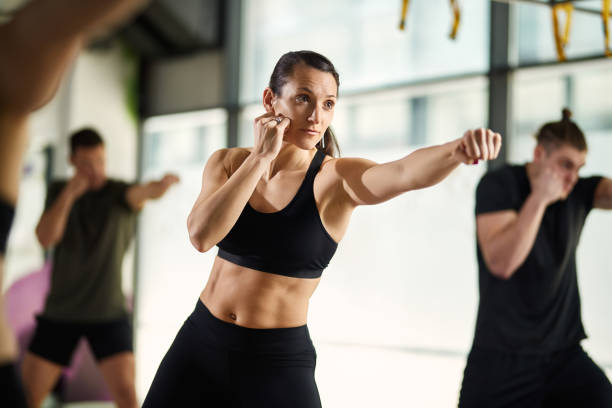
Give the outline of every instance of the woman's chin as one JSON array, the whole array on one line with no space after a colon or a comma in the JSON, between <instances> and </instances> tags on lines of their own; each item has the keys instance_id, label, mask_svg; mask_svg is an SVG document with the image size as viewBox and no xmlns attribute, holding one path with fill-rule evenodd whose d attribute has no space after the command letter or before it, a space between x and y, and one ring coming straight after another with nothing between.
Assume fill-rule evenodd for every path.
<instances>
[{"instance_id":1,"label":"woman's chin","mask_svg":"<svg viewBox=\"0 0 612 408\"><path fill-rule=\"evenodd\" d=\"M289 138L285 138L284 143L290 144L295 146L303 150L311 150L315 148L318 142L318 139L312 138L295 138L287 137Z\"/></svg>"}]
</instances>

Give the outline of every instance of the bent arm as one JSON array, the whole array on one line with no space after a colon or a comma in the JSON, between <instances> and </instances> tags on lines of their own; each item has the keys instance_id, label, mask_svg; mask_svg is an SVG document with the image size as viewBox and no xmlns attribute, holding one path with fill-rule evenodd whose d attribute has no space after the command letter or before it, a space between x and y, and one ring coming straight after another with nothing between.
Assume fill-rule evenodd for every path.
<instances>
[{"instance_id":1,"label":"bent arm","mask_svg":"<svg viewBox=\"0 0 612 408\"><path fill-rule=\"evenodd\" d=\"M201 252L206 252L224 238L236 222L256 187L260 179L269 165L269 161L251 153L234 173L228 177L230 165L229 149L223 149L214 153L209 160L205 168L202 179L202 189L188 217L187 223L190 239L194 247Z\"/></svg>"},{"instance_id":2,"label":"bent arm","mask_svg":"<svg viewBox=\"0 0 612 408\"><path fill-rule=\"evenodd\" d=\"M171 186L179 181L178 177L172 174L168 174L158 181L154 181L129 187L126 192L126 200L128 204L133 210L138 211L143 208L147 200L161 198Z\"/></svg>"},{"instance_id":3,"label":"bent arm","mask_svg":"<svg viewBox=\"0 0 612 408\"><path fill-rule=\"evenodd\" d=\"M36 227L36 235L41 245L46 249L56 244L62 239L65 229L70 211L77 197L67 185L54 202L42 215Z\"/></svg>"},{"instance_id":4,"label":"bent arm","mask_svg":"<svg viewBox=\"0 0 612 408\"><path fill-rule=\"evenodd\" d=\"M547 206L546 202L534 194L530 194L519 212L508 210L478 215L476 219L478 240L486 264L493 275L501 279L509 279L524 262L532 249Z\"/></svg>"},{"instance_id":5,"label":"bent arm","mask_svg":"<svg viewBox=\"0 0 612 408\"><path fill-rule=\"evenodd\" d=\"M598 185L595 191L593 207L595 208L611 210L612 208L612 179L607 178L603 178Z\"/></svg>"}]
</instances>

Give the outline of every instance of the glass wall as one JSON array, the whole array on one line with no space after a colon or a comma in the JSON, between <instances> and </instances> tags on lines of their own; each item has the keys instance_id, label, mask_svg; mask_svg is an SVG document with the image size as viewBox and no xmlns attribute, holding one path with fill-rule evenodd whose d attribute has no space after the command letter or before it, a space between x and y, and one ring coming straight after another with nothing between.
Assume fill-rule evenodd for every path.
<instances>
[{"instance_id":1,"label":"glass wall","mask_svg":"<svg viewBox=\"0 0 612 408\"><path fill-rule=\"evenodd\" d=\"M142 180L147 181L160 178L169 171L178 175L181 180L162 199L148 202L139 218L138 237L138 280L135 286L137 299L134 322L137 371L137 388L140 396L145 395L162 358L175 336L181 324L194 307L201 291L206 283L214 255L213 251L203 254L197 252L190 244L186 226L187 217L201 188L201 178L206 160L215 150L225 147L227 127L226 110L217 109L208 111L149 118L144 124L142 150Z\"/></svg>"},{"instance_id":2,"label":"glass wall","mask_svg":"<svg viewBox=\"0 0 612 408\"><path fill-rule=\"evenodd\" d=\"M486 71L488 63L488 0L475 0L461 2L462 18L457 40L449 40L452 18L448 0L410 1L406 30L398 30L402 1L341 0L337 1L314 0L310 1L256 0L245 0L243 14L243 33L241 65L241 99L244 104L258 101L275 63L281 55L288 51L306 49L314 50L330 58L340 73L342 92L381 87L422 79Z\"/></svg>"},{"instance_id":3,"label":"glass wall","mask_svg":"<svg viewBox=\"0 0 612 408\"><path fill-rule=\"evenodd\" d=\"M517 36L519 63L523 65L546 61L556 61L557 57L554 36L552 12L546 1L542 1L543 5L516 2L515 8L517 19L516 23L519 28L516 32ZM575 10L571 18L569 41L565 49L567 58L570 59L603 54L604 44L603 24L599 13L602 5L602 0L574 2L577 7L594 11L594 14ZM565 13L559 12L561 27L565 27Z\"/></svg>"},{"instance_id":4,"label":"glass wall","mask_svg":"<svg viewBox=\"0 0 612 408\"><path fill-rule=\"evenodd\" d=\"M462 166L437 187L406 194L382 205L359 208L310 305L309 324L318 355L316 375L324 406L355 407L385 406L455 407L467 353L471 344L478 301L473 192L487 166ZM341 88L333 124L343 156L361 156L381 163L400 158L420 147L447 142L461 136L466 129L487 126L489 0L461 1L462 19L457 42L448 39L452 18L447 0L410 2L406 32L398 31L401 1L314 1L243 0L241 49L239 146L253 145L253 119L263 113L260 99L276 60L287 50L312 49L330 57L340 74ZM212 152L225 144L227 127L224 110L150 119L145 125L142 167L145 181L171 170L181 175L181 185L166 198L145 208L140 225L137 339L139 393L143 396L161 359L206 282L215 251L200 255L190 246L184 222L198 192L203 165ZM531 136L542 122L559 118L561 107L570 106L589 137L591 151L585 173L612 173L606 161L612 125L610 121L611 64L607 62L518 71L514 74L513 135L505 135L511 161L529 161L534 142ZM580 248L579 265L585 327L592 337L585 344L596 360L612 370L612 335L602 313L612 306L605 291L609 287L612 262L601 255L606 232L612 229L610 215L596 212L590 216ZM549 9L536 5L533 13L522 5L517 8L519 63L555 59L552 31L543 24L551 19ZM567 52L585 56L603 48L581 24L583 17L575 17L572 39L578 45Z\"/></svg>"},{"instance_id":5,"label":"glass wall","mask_svg":"<svg viewBox=\"0 0 612 408\"><path fill-rule=\"evenodd\" d=\"M6 274L3 278L3 286L0 290L7 290L14 282L27 275L41 269L43 262L43 251L36 236L35 231L39 218L42 213L46 194L46 187L45 174L47 163L46 157L43 150L35 151L29 151L24 158L24 168L22 178L20 183L18 204L14 223L10 233L4 268Z\"/></svg>"}]
</instances>

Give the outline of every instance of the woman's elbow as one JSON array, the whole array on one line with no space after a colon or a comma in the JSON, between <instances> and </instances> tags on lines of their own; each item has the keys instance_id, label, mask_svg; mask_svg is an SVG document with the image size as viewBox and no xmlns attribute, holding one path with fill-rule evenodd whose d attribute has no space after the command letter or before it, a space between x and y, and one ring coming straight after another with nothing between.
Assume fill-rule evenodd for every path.
<instances>
[{"instance_id":1,"label":"woman's elbow","mask_svg":"<svg viewBox=\"0 0 612 408\"><path fill-rule=\"evenodd\" d=\"M201 253L204 253L211 249L213 246L205 241L205 240L201 239L196 235L189 234L190 241L191 243L196 250Z\"/></svg>"},{"instance_id":2,"label":"woman's elbow","mask_svg":"<svg viewBox=\"0 0 612 408\"><path fill-rule=\"evenodd\" d=\"M208 251L214 246L207 237L207 233L200 226L195 223L190 214L187 224L190 242L197 251L203 253Z\"/></svg>"}]
</instances>

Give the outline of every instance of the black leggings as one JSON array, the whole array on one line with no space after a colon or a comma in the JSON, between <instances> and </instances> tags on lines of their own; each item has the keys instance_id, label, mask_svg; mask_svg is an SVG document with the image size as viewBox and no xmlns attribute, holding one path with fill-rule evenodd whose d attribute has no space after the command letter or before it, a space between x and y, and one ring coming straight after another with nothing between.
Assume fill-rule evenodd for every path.
<instances>
[{"instance_id":1,"label":"black leggings","mask_svg":"<svg viewBox=\"0 0 612 408\"><path fill-rule=\"evenodd\" d=\"M162 361L142 407L214 407L321 408L321 403L314 377L316 354L306 326L274 329L249 329L225 322L214 317L202 302L198 301L195 309L182 326L168 352Z\"/></svg>"},{"instance_id":2,"label":"black leggings","mask_svg":"<svg viewBox=\"0 0 612 408\"><path fill-rule=\"evenodd\" d=\"M23 408L27 408L26 400L23 388L20 380L18 371L16 367L13 363L9 363L0 366L0 407Z\"/></svg>"}]
</instances>

